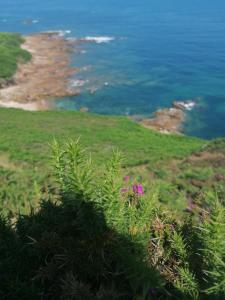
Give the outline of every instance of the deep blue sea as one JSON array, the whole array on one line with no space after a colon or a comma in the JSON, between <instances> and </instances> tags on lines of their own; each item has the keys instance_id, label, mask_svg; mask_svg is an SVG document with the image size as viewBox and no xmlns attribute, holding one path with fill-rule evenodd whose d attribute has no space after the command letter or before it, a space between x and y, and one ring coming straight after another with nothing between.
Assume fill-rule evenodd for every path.
<instances>
[{"instance_id":1,"label":"deep blue sea","mask_svg":"<svg viewBox=\"0 0 225 300\"><path fill-rule=\"evenodd\" d=\"M50 30L61 30L68 31L66 38L103 37L109 37L98 43L85 43L80 46L80 53L74 51L71 64L86 69L77 74L74 80L83 84L80 96L61 99L56 101L58 107L65 109L79 109L86 106L92 112L107 114L121 114L128 115L135 114L148 115L159 108L170 107L175 99L180 100L195 99L197 105L188 115L184 128L184 132L190 135L207 138L225 136L225 0L192 0L186 1L172 0L46 0L0 0L0 31L15 31L25 34Z\"/></svg>"}]
</instances>

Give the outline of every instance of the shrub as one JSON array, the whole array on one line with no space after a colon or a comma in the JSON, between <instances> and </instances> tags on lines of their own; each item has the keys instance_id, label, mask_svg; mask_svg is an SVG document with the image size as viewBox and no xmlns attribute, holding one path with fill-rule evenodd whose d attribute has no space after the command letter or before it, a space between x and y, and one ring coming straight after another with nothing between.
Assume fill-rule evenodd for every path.
<instances>
[{"instance_id":1,"label":"shrub","mask_svg":"<svg viewBox=\"0 0 225 300\"><path fill-rule=\"evenodd\" d=\"M54 171L55 187L41 202L39 210L33 211L28 215L21 215L13 222L1 217L0 228L0 295L2 299L92 299L96 300L111 299L145 300L156 299L224 299L224 207L217 201L207 211L201 211L198 222L190 217L179 220L166 212L163 212L158 199L158 189L153 186L149 191L139 182L130 182L129 178L123 180L120 173L121 156L118 152L114 153L102 172L97 169L78 142L70 142L62 147L55 141L52 147L52 159Z\"/></svg>"},{"instance_id":2,"label":"shrub","mask_svg":"<svg viewBox=\"0 0 225 300\"><path fill-rule=\"evenodd\" d=\"M0 79L2 78L6 80L11 78L14 74L17 68L18 63L21 62L26 62L30 60L31 59L31 55L28 51L21 49L21 45L24 41L22 37L18 34L10 33L0 33L0 67L1 65L0 72Z\"/></svg>"}]
</instances>

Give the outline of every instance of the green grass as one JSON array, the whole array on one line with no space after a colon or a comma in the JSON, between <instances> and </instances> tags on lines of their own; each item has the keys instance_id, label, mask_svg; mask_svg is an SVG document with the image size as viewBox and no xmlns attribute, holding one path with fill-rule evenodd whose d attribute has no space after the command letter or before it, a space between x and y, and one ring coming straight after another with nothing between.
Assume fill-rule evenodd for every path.
<instances>
[{"instance_id":1,"label":"green grass","mask_svg":"<svg viewBox=\"0 0 225 300\"><path fill-rule=\"evenodd\" d=\"M203 140L185 136L161 134L143 127L131 121L125 117L103 116L87 113L59 111L31 112L13 109L2 109L0 111L0 179L3 184L0 187L0 212L5 213L19 211L25 213L29 211L30 204L34 206L38 206L38 188L46 190L51 186L51 167L49 163L50 155L50 143L55 139L61 143L80 138L80 142L91 154L97 165L103 166L106 160L110 158L114 149L120 150L126 159L123 161L124 175L129 175L135 180L148 186L153 183L158 185L159 199L169 209L177 212L177 216L182 215L190 200L197 204L202 203L206 193L216 190L219 198L223 201L225 190L222 179L218 181L217 177L221 178L225 172L224 158L221 151L225 144L224 139L210 142ZM193 153L200 153L206 151L212 153L212 159L197 160L189 161L189 156Z\"/></svg>"},{"instance_id":2,"label":"green grass","mask_svg":"<svg viewBox=\"0 0 225 300\"><path fill-rule=\"evenodd\" d=\"M91 152L93 160L99 165L103 165L107 159L111 157L113 149L119 149L126 158L122 164L129 169L123 171L128 173L130 168L154 167L159 170L157 165L163 161L165 165L170 159L181 159L202 148L206 143L206 141L189 137L173 135L165 135L146 129L124 117L97 116L99 115L76 112L61 112L57 111L35 112L28 112L20 110L10 109L0 109L0 179L3 184L0 186L1 212L4 213L10 211L20 211L25 212L29 211L30 203L34 205L39 205L35 202L37 191L36 184L42 188L48 186L51 180L47 176L51 172L49 163L50 149L49 144L55 139L62 143L71 139L76 140L80 137L81 144ZM145 174L137 171L135 175L139 172L144 178L148 178L148 173Z\"/></svg>"},{"instance_id":3,"label":"green grass","mask_svg":"<svg viewBox=\"0 0 225 300\"><path fill-rule=\"evenodd\" d=\"M18 63L21 62L26 62L30 60L31 59L31 55L28 51L21 49L21 45L24 41L22 37L18 34L14 33L1 33L0 31L0 79L8 80L9 79L13 76L17 69Z\"/></svg>"},{"instance_id":4,"label":"green grass","mask_svg":"<svg viewBox=\"0 0 225 300\"><path fill-rule=\"evenodd\" d=\"M69 139L75 140L81 136L81 143L91 151L95 160L100 163L104 162L111 154L113 149L118 149L127 156L126 165L132 166L144 164L152 164L162 160L167 160L173 158L182 158L197 150L201 149L206 143L206 141L190 137L174 135L164 135L142 127L124 117L115 117L101 116L77 112L58 112L54 111L40 112L26 112L21 110L7 109L0 109L0 151L8 154L15 161L19 161L26 162L30 164L37 164L44 165L48 157L49 144L55 137L60 143Z\"/></svg>"},{"instance_id":5,"label":"green grass","mask_svg":"<svg viewBox=\"0 0 225 300\"><path fill-rule=\"evenodd\" d=\"M224 148L225 142L220 140L210 142L195 138L178 135L165 135L145 128L124 117L102 116L87 113L59 111L30 112L14 109L1 109L0 112L0 179L3 184L0 187L0 196L1 212L5 214L9 211L28 212L30 205L38 206L38 189L47 190L51 184L51 167L49 163L50 155L50 143L55 139L61 143L71 140L77 140L80 136L80 142L91 154L94 161L100 166L104 165L105 161L110 158L114 149L120 150L126 159L123 161L124 175L129 175L138 182L145 183L147 187L153 183L158 184L159 199L166 206L181 215L190 200L198 204L202 202L206 193L216 190L220 199L224 198L225 192L222 179L218 181L217 177L222 178L225 169L223 153L219 150ZM198 160L189 161L188 157L193 153L201 153L201 151L211 151L213 159L207 158L203 160Z\"/></svg>"}]
</instances>

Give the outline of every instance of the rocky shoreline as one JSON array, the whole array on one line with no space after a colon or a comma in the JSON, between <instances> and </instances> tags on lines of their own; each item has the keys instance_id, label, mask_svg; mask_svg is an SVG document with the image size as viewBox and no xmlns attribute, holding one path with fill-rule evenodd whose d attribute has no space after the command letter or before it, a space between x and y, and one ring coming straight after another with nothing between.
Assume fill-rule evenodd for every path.
<instances>
[{"instance_id":1,"label":"rocky shoreline","mask_svg":"<svg viewBox=\"0 0 225 300\"><path fill-rule=\"evenodd\" d=\"M148 128L167 134L173 134L171 133L181 134L182 130L182 126L185 120L186 115L186 111L189 110L193 109L196 104L195 102L191 100L186 100L188 101L175 101L173 102L173 106L170 108L160 109L155 112L153 117L149 118L142 118L137 116L133 117L131 117L131 119Z\"/></svg>"},{"instance_id":2,"label":"rocky shoreline","mask_svg":"<svg viewBox=\"0 0 225 300\"><path fill-rule=\"evenodd\" d=\"M57 97L77 95L80 92L70 87L70 77L79 70L70 66L70 53L75 42L68 41L55 32L35 34L25 37L25 42L21 47L32 54L32 60L25 64L20 64L16 73L9 83L4 85L4 87L0 89L0 105L7 107L16 107L31 110L40 110L48 108L50 101L45 101Z\"/></svg>"}]
</instances>

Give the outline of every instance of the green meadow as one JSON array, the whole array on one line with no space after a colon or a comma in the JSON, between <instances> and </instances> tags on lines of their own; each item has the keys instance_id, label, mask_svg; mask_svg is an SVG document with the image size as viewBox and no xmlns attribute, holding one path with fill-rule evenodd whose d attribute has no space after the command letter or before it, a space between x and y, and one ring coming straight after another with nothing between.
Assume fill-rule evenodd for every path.
<instances>
[{"instance_id":1,"label":"green meadow","mask_svg":"<svg viewBox=\"0 0 225 300\"><path fill-rule=\"evenodd\" d=\"M124 117L115 117L101 116L87 113L59 111L33 112L26 112L21 110L9 109L0 109L0 124L1 128L0 137L0 152L6 152L15 161L25 161L29 163L37 162L37 164L42 164L47 161L48 146L54 138L62 142L70 139L75 140L80 137L81 143L91 151L94 157L99 163L109 157L113 149L119 148L126 156L126 164L131 166L157 162L161 160L166 160L170 158L183 158L195 150L201 149L207 142L199 139L178 135L164 135L154 131L146 129Z\"/></svg>"}]
</instances>

